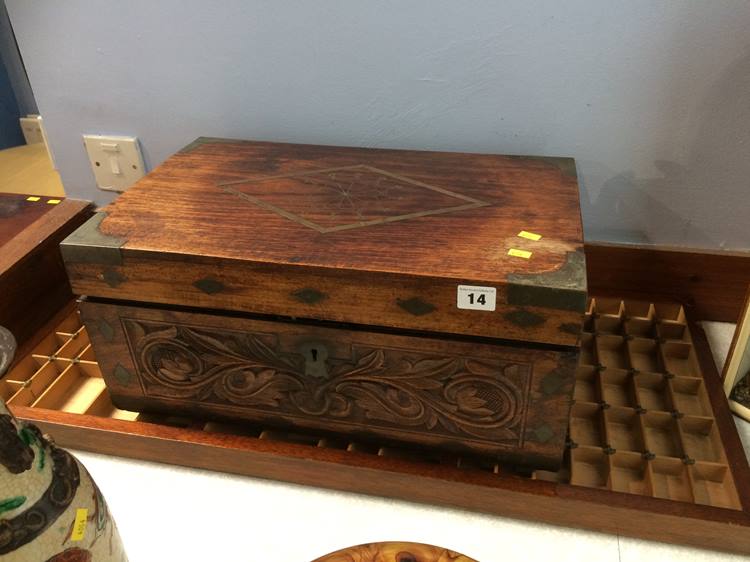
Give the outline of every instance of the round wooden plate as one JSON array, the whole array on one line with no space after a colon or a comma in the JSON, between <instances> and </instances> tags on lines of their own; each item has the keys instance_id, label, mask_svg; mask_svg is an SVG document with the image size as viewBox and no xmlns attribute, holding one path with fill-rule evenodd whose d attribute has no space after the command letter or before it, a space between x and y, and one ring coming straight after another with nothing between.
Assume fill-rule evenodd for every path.
<instances>
[{"instance_id":1,"label":"round wooden plate","mask_svg":"<svg viewBox=\"0 0 750 562\"><path fill-rule=\"evenodd\" d=\"M442 547L425 544L406 542L380 542L353 546L323 556L311 562L478 562L473 559Z\"/></svg>"}]
</instances>

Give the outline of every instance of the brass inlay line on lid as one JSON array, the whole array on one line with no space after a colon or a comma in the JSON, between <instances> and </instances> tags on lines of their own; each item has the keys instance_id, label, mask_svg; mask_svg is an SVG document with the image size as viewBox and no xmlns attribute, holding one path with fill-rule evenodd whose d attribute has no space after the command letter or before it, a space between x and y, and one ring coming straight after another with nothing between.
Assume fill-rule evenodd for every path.
<instances>
[{"instance_id":1,"label":"brass inlay line on lid","mask_svg":"<svg viewBox=\"0 0 750 562\"><path fill-rule=\"evenodd\" d=\"M218 183L221 189L286 218L321 233L328 233L428 216L461 211L490 205L489 203L439 187L431 185L367 165L354 165L280 175L257 177ZM412 186L424 189L463 201L464 203L448 207L429 209L368 220L361 220L329 227L324 226L255 196L239 190L232 186L274 180L299 178L302 183L307 178L323 177L323 181L333 179L329 174L352 170L365 172L371 176L387 177L396 182L396 187ZM358 217L362 217L362 210L358 209L345 188L323 185L333 190L340 190L340 194L351 206L353 211Z\"/></svg>"}]
</instances>

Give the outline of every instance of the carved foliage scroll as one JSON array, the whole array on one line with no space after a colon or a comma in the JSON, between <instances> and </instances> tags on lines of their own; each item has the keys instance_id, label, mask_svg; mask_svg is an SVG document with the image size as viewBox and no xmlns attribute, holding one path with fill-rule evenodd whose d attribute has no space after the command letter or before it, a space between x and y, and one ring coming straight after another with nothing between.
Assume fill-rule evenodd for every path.
<instances>
[{"instance_id":1,"label":"carved foliage scroll","mask_svg":"<svg viewBox=\"0 0 750 562\"><path fill-rule=\"evenodd\" d=\"M250 410L300 418L325 418L369 427L382 426L461 438L521 443L530 372L530 364L455 355L439 355L411 350L350 344L348 357L329 357L327 352L318 359L326 363L324 371L312 371L305 366L309 359L295 342L283 340L292 336L213 329L147 320L123 319L123 324L144 391L147 396L195 401L212 404L244 407Z\"/></svg>"}]
</instances>

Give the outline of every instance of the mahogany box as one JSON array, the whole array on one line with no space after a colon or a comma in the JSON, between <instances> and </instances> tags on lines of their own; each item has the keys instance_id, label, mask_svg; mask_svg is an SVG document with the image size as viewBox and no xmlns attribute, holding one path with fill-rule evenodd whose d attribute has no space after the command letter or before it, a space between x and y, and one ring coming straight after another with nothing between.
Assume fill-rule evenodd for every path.
<instances>
[{"instance_id":1,"label":"mahogany box","mask_svg":"<svg viewBox=\"0 0 750 562\"><path fill-rule=\"evenodd\" d=\"M495 457L518 466L556 469L562 461L587 297L578 187L573 159L348 148L200 138L167 160L62 242L61 249L74 293L83 297L79 307L113 402L121 409L252 421Z\"/></svg>"}]
</instances>

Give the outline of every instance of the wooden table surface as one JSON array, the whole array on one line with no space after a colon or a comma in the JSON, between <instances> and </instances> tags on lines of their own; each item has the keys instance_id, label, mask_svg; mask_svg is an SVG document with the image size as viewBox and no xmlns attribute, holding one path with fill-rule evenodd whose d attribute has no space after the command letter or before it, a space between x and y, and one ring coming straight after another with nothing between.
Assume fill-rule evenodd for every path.
<instances>
[{"instance_id":1,"label":"wooden table surface","mask_svg":"<svg viewBox=\"0 0 750 562\"><path fill-rule=\"evenodd\" d=\"M39 196L39 201L28 201L29 196L24 194L0 193L0 248L26 228L53 209L54 205L45 202L50 199Z\"/></svg>"}]
</instances>

